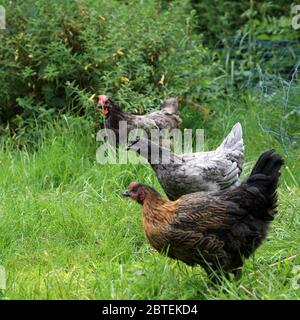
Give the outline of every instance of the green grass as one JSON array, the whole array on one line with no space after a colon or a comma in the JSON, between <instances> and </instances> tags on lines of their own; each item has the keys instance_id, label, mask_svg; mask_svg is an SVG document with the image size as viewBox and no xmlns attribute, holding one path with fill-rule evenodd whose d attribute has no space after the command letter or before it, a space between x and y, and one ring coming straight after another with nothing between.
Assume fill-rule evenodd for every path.
<instances>
[{"instance_id":1,"label":"green grass","mask_svg":"<svg viewBox=\"0 0 300 320\"><path fill-rule=\"evenodd\" d=\"M215 148L237 120L241 121L244 129L247 162L245 166L245 175L249 172L259 154L267 148L275 147L285 158L288 169L284 168L279 191L279 213L272 225L267 240L245 264L242 278L238 282L224 280L222 285L214 286L201 268L192 268L158 254L151 249L144 236L141 220L141 207L120 196L131 180L147 183L162 191L150 167L146 165L100 165L96 163L95 156L97 146L92 135L92 124L81 118L67 117L46 129L43 140L35 151L13 149L11 140L2 140L0 150L0 265L5 267L7 275L7 289L1 292L2 298L15 299L300 299L300 290L293 289L293 268L300 264L300 209L299 182L300 171L299 150L281 146L273 136L263 131L257 121L258 114L262 124L268 125L269 121L275 126L280 119L271 109L263 110L255 100L246 98L238 104L223 101L222 114L218 111L222 106L213 107L218 114L206 123L202 122L200 113L195 114L199 119L199 127L204 126L206 130L207 148ZM183 108L186 124L189 120L189 109Z\"/></svg>"}]
</instances>

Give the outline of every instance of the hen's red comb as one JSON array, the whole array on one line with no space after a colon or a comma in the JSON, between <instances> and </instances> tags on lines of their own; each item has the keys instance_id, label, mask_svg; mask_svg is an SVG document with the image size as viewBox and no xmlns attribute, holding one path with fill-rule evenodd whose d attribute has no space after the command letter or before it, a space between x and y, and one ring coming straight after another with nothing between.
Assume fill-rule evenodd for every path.
<instances>
[{"instance_id":1,"label":"hen's red comb","mask_svg":"<svg viewBox=\"0 0 300 320\"><path fill-rule=\"evenodd\" d=\"M131 190L137 185L137 183L133 181L134 182L131 182L128 189Z\"/></svg>"},{"instance_id":2,"label":"hen's red comb","mask_svg":"<svg viewBox=\"0 0 300 320\"><path fill-rule=\"evenodd\" d=\"M98 102L100 105L104 105L105 103L108 99L109 98L105 95L99 95L98 98Z\"/></svg>"}]
</instances>

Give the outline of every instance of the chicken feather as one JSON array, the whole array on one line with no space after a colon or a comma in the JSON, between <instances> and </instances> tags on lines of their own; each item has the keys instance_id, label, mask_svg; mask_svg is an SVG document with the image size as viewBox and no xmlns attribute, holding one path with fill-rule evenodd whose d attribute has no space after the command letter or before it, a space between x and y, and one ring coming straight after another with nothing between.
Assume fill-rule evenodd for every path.
<instances>
[{"instance_id":1,"label":"chicken feather","mask_svg":"<svg viewBox=\"0 0 300 320\"><path fill-rule=\"evenodd\" d=\"M237 123L222 143L216 150L207 152L201 152L179 155L174 154L169 150L157 145L153 142L144 138L140 138L128 145L127 149L133 151L137 152L142 156L146 158L156 173L159 181L169 199L174 200L185 194L201 191L217 191L236 186L239 184L239 178L242 171L244 156L244 149L241 124ZM158 154L160 158L156 163L153 163L153 150L159 150Z\"/></svg>"}]
</instances>

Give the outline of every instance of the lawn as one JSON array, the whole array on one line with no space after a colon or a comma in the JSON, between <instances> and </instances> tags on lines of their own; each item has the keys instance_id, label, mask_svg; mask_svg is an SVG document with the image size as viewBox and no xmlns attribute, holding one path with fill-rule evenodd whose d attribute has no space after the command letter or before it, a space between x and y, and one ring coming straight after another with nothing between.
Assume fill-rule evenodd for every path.
<instances>
[{"instance_id":1,"label":"lawn","mask_svg":"<svg viewBox=\"0 0 300 320\"><path fill-rule=\"evenodd\" d=\"M300 171L299 150L283 144L275 136L263 129L269 125L275 127L281 120L280 112L272 106L262 105L255 95L241 97L238 101L222 100L219 105L210 106L219 113L205 124L206 149L215 148L237 120L243 125L246 154L244 176L248 174L260 153L269 148L275 148L286 160L279 187L279 212L271 227L266 241L245 264L242 277L239 281L225 280L219 285L213 285L200 267L192 268L163 256L151 249L144 236L141 218L141 208L138 204L122 198L121 194L132 180L150 184L162 192L155 175L148 165L101 165L96 162L97 143L95 142L94 125L90 119L64 115L57 123L48 124L43 130L42 138L34 150L23 147L20 151L13 147L13 138L2 138L0 146L0 263L6 270L7 282L6 290L1 290L1 297L7 299L300 299L299 277L300 255L300 193L299 182ZM203 117L198 111L190 112L188 106L182 106L184 122L188 126L192 114L195 119Z\"/></svg>"}]
</instances>

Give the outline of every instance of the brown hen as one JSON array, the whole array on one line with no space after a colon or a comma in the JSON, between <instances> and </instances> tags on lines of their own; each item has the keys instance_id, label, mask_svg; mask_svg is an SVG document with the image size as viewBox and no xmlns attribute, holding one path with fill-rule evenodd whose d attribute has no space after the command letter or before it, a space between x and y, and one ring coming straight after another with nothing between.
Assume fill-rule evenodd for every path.
<instances>
[{"instance_id":1,"label":"brown hen","mask_svg":"<svg viewBox=\"0 0 300 320\"><path fill-rule=\"evenodd\" d=\"M244 258L248 258L262 242L266 236L269 224L277 213L277 198L276 191L280 174L279 169L284 163L281 157L273 152L275 150L269 150L261 155L248 178L239 186L231 190L209 193L198 192L182 196L177 201L170 201L162 196L151 187L141 184L131 183L124 195L132 198L142 205L142 216L145 233L151 245L159 252L166 253L169 257L180 260L189 265L201 265L214 280L218 279L219 272L223 271L227 277L229 273L239 276Z\"/></svg>"}]
</instances>

